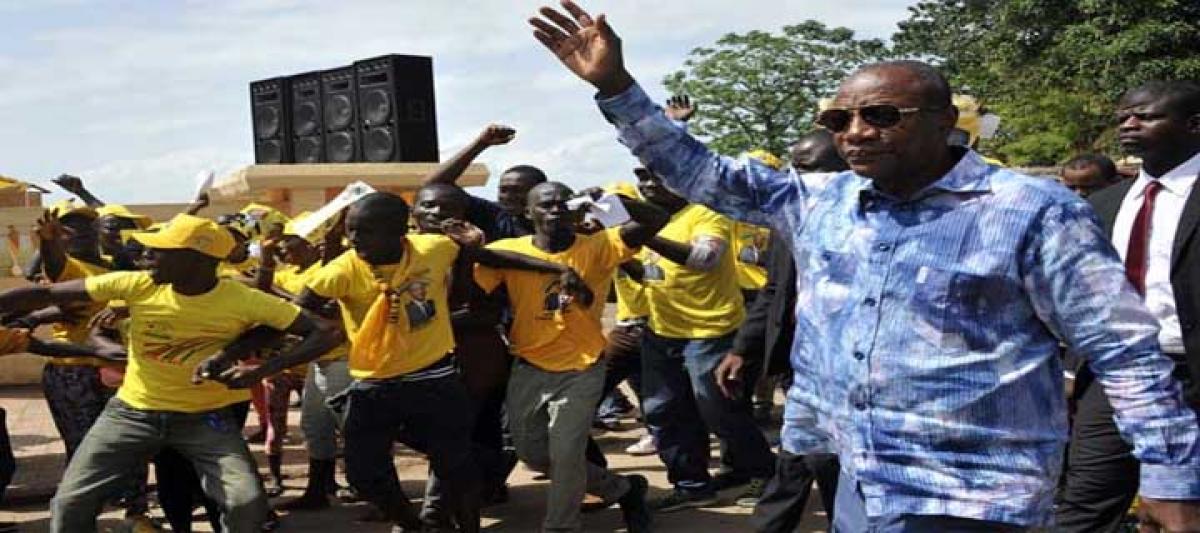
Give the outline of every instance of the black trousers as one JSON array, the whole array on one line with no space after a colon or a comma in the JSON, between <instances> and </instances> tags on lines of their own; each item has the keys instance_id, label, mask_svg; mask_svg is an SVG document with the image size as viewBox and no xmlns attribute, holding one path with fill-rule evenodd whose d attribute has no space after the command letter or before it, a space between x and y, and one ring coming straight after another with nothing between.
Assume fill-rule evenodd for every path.
<instances>
[{"instance_id":1,"label":"black trousers","mask_svg":"<svg viewBox=\"0 0 1200 533\"><path fill-rule=\"evenodd\" d=\"M761 533L792 533L800 523L813 481L817 482L828 520L832 525L840 465L836 454L795 455L780 449L774 474L754 510L751 521L755 531Z\"/></svg>"},{"instance_id":2,"label":"black trousers","mask_svg":"<svg viewBox=\"0 0 1200 533\"><path fill-rule=\"evenodd\" d=\"M15 457L12 450L10 439L6 424L6 411L0 407L0 502L3 502L3 496L15 473L16 469Z\"/></svg>"},{"instance_id":3,"label":"black trousers","mask_svg":"<svg viewBox=\"0 0 1200 533\"><path fill-rule=\"evenodd\" d=\"M1073 532L1101 533L1117 531L1139 489L1140 465L1132 455L1130 445L1121 438L1113 418L1113 408L1100 383L1095 380L1090 370L1085 367L1077 373L1076 384L1077 411L1074 420L1056 508L1057 531L1068 533ZM1174 375L1184 386L1191 381L1185 364L1177 364Z\"/></svg>"}]
</instances>

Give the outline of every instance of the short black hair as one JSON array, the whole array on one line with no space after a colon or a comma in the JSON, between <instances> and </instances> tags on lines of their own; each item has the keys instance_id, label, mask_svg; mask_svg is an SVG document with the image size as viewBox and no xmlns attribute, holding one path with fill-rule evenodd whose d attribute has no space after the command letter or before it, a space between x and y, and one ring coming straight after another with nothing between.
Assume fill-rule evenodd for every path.
<instances>
[{"instance_id":1,"label":"short black hair","mask_svg":"<svg viewBox=\"0 0 1200 533\"><path fill-rule=\"evenodd\" d=\"M526 200L527 205L534 195L544 189L553 189L566 191L568 195L573 195L574 191L567 185L561 182L557 182L545 181L547 182L540 183L531 188L527 195Z\"/></svg>"},{"instance_id":2,"label":"short black hair","mask_svg":"<svg viewBox=\"0 0 1200 533\"><path fill-rule=\"evenodd\" d=\"M1116 166L1112 159L1102 154L1092 154L1090 153L1077 155L1066 162L1063 166L1064 169L1083 169L1089 167L1095 167L1100 171L1102 179L1106 182L1113 182L1118 179L1118 175Z\"/></svg>"},{"instance_id":3,"label":"short black hair","mask_svg":"<svg viewBox=\"0 0 1200 533\"><path fill-rule=\"evenodd\" d=\"M509 168L502 173L503 174L514 173L532 181L535 185L549 181L546 174L540 169L531 165L520 164Z\"/></svg>"},{"instance_id":4,"label":"short black hair","mask_svg":"<svg viewBox=\"0 0 1200 533\"><path fill-rule=\"evenodd\" d=\"M373 218L382 218L393 219L401 226L406 226L409 220L410 210L408 203L401 197L390 192L376 191L366 195L350 206L351 211L361 212L369 209Z\"/></svg>"},{"instance_id":5,"label":"short black hair","mask_svg":"<svg viewBox=\"0 0 1200 533\"><path fill-rule=\"evenodd\" d=\"M435 182L424 185L415 193L418 195L424 191L439 192L444 192L450 195L458 201L460 201L465 205L467 201L468 194L462 188L452 184L439 182Z\"/></svg>"},{"instance_id":6,"label":"short black hair","mask_svg":"<svg viewBox=\"0 0 1200 533\"><path fill-rule=\"evenodd\" d=\"M797 145L803 142L810 141L820 144L825 144L834 145L834 140L833 135L827 128L816 128L799 137L792 145L793 146Z\"/></svg>"},{"instance_id":7,"label":"short black hair","mask_svg":"<svg viewBox=\"0 0 1200 533\"><path fill-rule=\"evenodd\" d=\"M1185 116L1200 114L1200 83L1192 80L1156 80L1147 82L1128 91L1125 95L1131 95L1137 93L1146 93L1156 98L1167 98L1170 102L1172 111L1176 111Z\"/></svg>"},{"instance_id":8,"label":"short black hair","mask_svg":"<svg viewBox=\"0 0 1200 533\"><path fill-rule=\"evenodd\" d=\"M936 68L924 62L913 60L891 60L868 64L861 67L850 76L853 77L865 73L894 69L903 70L915 75L922 85L924 104L939 109L950 107L952 103L952 90L945 76Z\"/></svg>"}]
</instances>

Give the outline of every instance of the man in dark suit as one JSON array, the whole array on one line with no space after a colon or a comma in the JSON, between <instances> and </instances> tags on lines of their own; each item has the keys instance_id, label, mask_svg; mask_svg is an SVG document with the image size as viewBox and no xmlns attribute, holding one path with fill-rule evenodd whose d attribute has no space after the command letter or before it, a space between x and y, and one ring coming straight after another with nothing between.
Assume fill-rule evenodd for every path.
<instances>
[{"instance_id":1,"label":"man in dark suit","mask_svg":"<svg viewBox=\"0 0 1200 533\"><path fill-rule=\"evenodd\" d=\"M753 304L748 308L747 316L735 339L733 349L713 373L722 392L730 397L746 393L744 374L783 375L792 371L789 360L795 327L794 308L796 301L796 271L788 241L772 234L766 257L768 281ZM775 474L756 503L752 521L756 530L762 533L791 533L799 524L815 477L819 486L824 506L831 524L840 464L835 454L796 455L780 449ZM805 135L791 148L792 164L798 172L831 172L847 169L846 164L838 154L831 135L827 130L821 129Z\"/></svg>"},{"instance_id":2,"label":"man in dark suit","mask_svg":"<svg viewBox=\"0 0 1200 533\"><path fill-rule=\"evenodd\" d=\"M1117 109L1120 143L1126 151L1143 159L1143 167L1136 179L1128 180L1092 194L1088 198L1126 265L1128 277L1162 327L1158 339L1164 352L1176 361L1175 375L1183 385L1185 400L1196 410L1200 405L1200 314L1200 236L1196 232L1200 219L1200 191L1194 186L1200 171L1200 84L1193 82L1152 82L1125 93ZM1109 400L1087 367L1079 372L1076 385L1078 411L1074 421L1063 486L1056 512L1060 531L1096 532L1117 531L1139 487L1139 465L1118 433Z\"/></svg>"}]
</instances>

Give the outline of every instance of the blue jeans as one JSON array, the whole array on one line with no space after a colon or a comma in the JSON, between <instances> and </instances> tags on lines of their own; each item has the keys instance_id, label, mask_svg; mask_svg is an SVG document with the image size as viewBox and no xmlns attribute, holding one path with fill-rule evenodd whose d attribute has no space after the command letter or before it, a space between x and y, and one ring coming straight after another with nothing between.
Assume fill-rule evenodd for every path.
<instances>
[{"instance_id":1,"label":"blue jeans","mask_svg":"<svg viewBox=\"0 0 1200 533\"><path fill-rule=\"evenodd\" d=\"M667 468L668 478L677 490L700 494L713 493L708 467L710 458L709 431L715 433L728 453L732 469L730 475L740 478L769 478L773 472L775 458L762 432L754 422L751 412L745 403L729 399L722 395L713 376L714 370L732 346L733 334L713 339L674 339L659 336L646 330L642 343L642 376L643 410L647 424L656 439L660 458Z\"/></svg>"},{"instance_id":2,"label":"blue jeans","mask_svg":"<svg viewBox=\"0 0 1200 533\"><path fill-rule=\"evenodd\" d=\"M1030 531L1030 528L999 522L944 515L889 515L877 517L868 517L865 508L865 499L857 481L843 470L839 476L832 533L1013 533Z\"/></svg>"}]
</instances>

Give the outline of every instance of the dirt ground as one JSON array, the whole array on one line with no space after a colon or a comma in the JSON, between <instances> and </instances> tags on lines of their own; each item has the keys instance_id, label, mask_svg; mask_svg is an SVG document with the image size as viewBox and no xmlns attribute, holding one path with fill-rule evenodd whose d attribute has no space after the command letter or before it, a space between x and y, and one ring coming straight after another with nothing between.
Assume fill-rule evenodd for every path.
<instances>
[{"instance_id":1,"label":"dirt ground","mask_svg":"<svg viewBox=\"0 0 1200 533\"><path fill-rule=\"evenodd\" d=\"M0 521L17 521L22 532L47 532L49 516L47 502L61 476L64 454L38 387L0 387L0 403L8 412L8 426L18 460L18 472L7 496L7 503L0 505ZM540 523L548 482L534 480L531 472L519 466L510 479L510 502L484 509L484 525L489 532L536 532ZM721 506L657 515L657 530L661 532L695 533L749 531L747 517L750 511L733 505L738 489L723 492ZM623 420L620 430L595 433L610 462L610 468L619 473L640 473L647 476L651 485L651 497L664 495L669 488L664 468L656 456L636 457L624 453L625 447L637 441L644 431L633 418ZM353 522L366 511L364 504L340 504L321 512L294 513L284 517L281 531L327 533L333 531L382 532L391 531L387 525ZM274 502L298 496L302 490L307 461L298 426L299 412L293 408L290 417L291 430L285 452L286 493ZM398 446L395 462L405 490L412 498L421 495L427 467L422 457ZM584 516L584 531L624 531L619 510L615 507ZM804 523L798 531L811 532L825 530L825 518L818 499L813 496ZM122 514L117 510L110 510L100 517L100 531L111 531L120 524ZM211 531L206 520L198 519L195 531ZM251 446L263 465L262 444ZM152 509L152 516L162 517L158 509ZM257 427L252 414L248 427Z\"/></svg>"}]
</instances>

